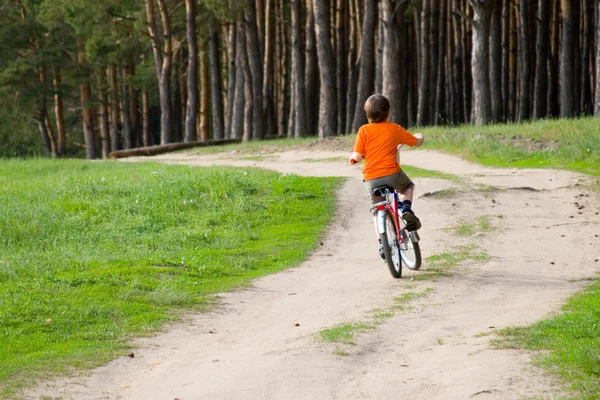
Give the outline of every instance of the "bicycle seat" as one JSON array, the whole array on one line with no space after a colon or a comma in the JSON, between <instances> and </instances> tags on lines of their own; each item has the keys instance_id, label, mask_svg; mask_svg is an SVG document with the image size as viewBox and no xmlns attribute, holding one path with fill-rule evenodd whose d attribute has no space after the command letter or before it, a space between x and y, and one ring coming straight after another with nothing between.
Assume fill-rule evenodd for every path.
<instances>
[{"instance_id":1,"label":"bicycle seat","mask_svg":"<svg viewBox=\"0 0 600 400\"><path fill-rule=\"evenodd\" d=\"M372 191L372 193L374 196L383 197L385 196L385 192L394 192L394 188L388 185L383 185L381 186L375 187Z\"/></svg>"}]
</instances>

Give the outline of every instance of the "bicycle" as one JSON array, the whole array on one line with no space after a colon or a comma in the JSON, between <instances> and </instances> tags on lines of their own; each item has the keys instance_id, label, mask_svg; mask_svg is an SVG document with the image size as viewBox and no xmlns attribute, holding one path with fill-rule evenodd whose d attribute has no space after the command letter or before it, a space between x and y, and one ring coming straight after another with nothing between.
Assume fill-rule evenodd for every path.
<instances>
[{"instance_id":1,"label":"bicycle","mask_svg":"<svg viewBox=\"0 0 600 400\"><path fill-rule=\"evenodd\" d=\"M384 200L373 205L371 211L376 214L377 228L381 240L386 262L390 272L394 278L400 278L402 275L402 261L410 270L417 270L420 268L422 261L419 243L420 238L417 231L407 231L405 222L401 217L401 213L398 207L398 195L394 188L387 185L383 185L373 189L372 194L379 197L384 197Z\"/></svg>"},{"instance_id":2,"label":"bicycle","mask_svg":"<svg viewBox=\"0 0 600 400\"><path fill-rule=\"evenodd\" d=\"M401 211L398 206L399 199L397 193L393 187L386 185L373 188L372 194L378 197L383 197L384 200L373 205L371 212L376 216L377 230L379 234L385 257L391 275L395 278L400 278L402 275L402 261L410 270L417 270L421 267L422 261L419 242L420 238L416 231L407 231L405 222L401 217ZM400 150L402 145L397 146L397 160L399 164ZM351 160L352 165L357 161Z\"/></svg>"}]
</instances>

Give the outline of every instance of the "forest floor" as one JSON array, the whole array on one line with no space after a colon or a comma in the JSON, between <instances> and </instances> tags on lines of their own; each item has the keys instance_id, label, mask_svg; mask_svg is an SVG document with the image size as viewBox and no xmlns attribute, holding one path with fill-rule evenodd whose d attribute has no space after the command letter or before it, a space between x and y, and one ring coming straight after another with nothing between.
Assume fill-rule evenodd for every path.
<instances>
[{"instance_id":1,"label":"forest floor","mask_svg":"<svg viewBox=\"0 0 600 400\"><path fill-rule=\"evenodd\" d=\"M393 279L377 254L378 247L369 210L370 204L361 179L361 167L347 164L348 149L335 140L290 149L255 150L255 154L235 152L201 155L191 152L127 159L123 161L151 161L199 166L224 165L260 167L297 175L349 177L339 193L330 195L339 204L336 218L326 233L319 249L298 267L253 281L251 287L219 295L219 304L213 311L191 316L157 336L137 340L133 358L125 355L105 366L76 377L46 382L25 393L28 399L206 399L498 399L555 398L562 393L560 384L532 364L534 354L520 350L495 348L491 343L496 329L532 323L559 311L568 297L584 287L599 269L600 250L594 237L600 222L598 198L590 191L590 178L570 172L553 170L496 169L469 163L456 157L425 150L402 152L402 164L454 175L454 180L435 177L414 179L417 186L414 207L423 224L420 234L424 262L421 271L404 270L402 279ZM321 339L320 331L345 324L369 326L341 344Z\"/></svg>"}]
</instances>

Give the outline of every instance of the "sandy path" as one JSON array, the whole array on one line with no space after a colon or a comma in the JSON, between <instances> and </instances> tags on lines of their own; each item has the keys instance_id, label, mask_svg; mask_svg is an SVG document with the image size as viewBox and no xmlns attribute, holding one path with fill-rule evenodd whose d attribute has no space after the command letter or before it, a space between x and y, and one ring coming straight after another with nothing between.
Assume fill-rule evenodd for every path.
<instances>
[{"instance_id":1,"label":"sandy path","mask_svg":"<svg viewBox=\"0 0 600 400\"><path fill-rule=\"evenodd\" d=\"M526 352L490 349L488 333L495 328L531 323L558 310L565 299L584 285L582 278L594 276L600 264L594 260L600 257L598 202L585 190L586 178L565 171L496 169L481 167L447 155L425 151L413 151L402 154L402 163L458 175L460 182L428 178L416 179L418 190L415 208L423 222L421 245L424 257L455 250L457 246L472 245L470 252L487 252L488 260L464 262L453 268L451 276L424 280L413 279L425 273L405 270L403 279L394 280L378 257L368 202L358 169L339 161L306 162L306 158L325 159L347 156L339 152L317 152L313 150L272 154L261 161L239 160L235 154L198 157L185 154L156 156L149 160L196 165L220 165L258 166L301 175L330 175L350 177L340 194L338 216L319 249L300 267L254 281L252 289L223 294L220 310L190 317L188 321L154 338L140 340L134 358L121 357L87 376L45 383L27 393L29 399L60 396L65 399L359 399L520 399L530 396L555 394L558 389L529 364L530 356ZM317 341L316 332L343 323L369 321L375 309L391 312L395 298L406 292L429 293L411 302L409 308L396 312L373 330L356 336L352 346ZM483 216L495 229L457 240L448 229ZM576 201L585 206L581 211L572 203ZM455 187L461 191L438 191Z\"/></svg>"}]
</instances>

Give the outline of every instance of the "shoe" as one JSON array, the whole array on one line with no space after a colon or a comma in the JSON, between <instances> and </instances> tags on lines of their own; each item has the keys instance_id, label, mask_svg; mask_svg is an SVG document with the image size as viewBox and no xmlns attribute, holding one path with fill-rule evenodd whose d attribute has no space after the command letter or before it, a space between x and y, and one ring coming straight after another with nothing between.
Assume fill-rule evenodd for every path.
<instances>
[{"instance_id":1,"label":"shoe","mask_svg":"<svg viewBox=\"0 0 600 400\"><path fill-rule=\"evenodd\" d=\"M402 215L402 219L404 220L406 225L405 226L406 230L411 231L415 231L421 228L421 224L420 221L413 212L409 211L404 211Z\"/></svg>"}]
</instances>

